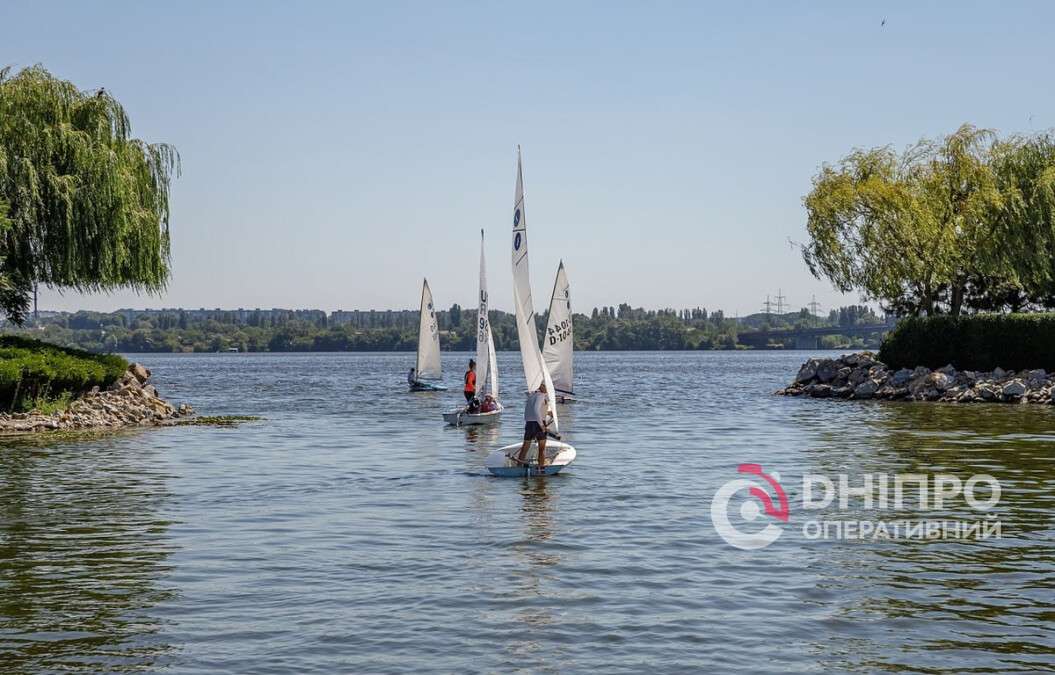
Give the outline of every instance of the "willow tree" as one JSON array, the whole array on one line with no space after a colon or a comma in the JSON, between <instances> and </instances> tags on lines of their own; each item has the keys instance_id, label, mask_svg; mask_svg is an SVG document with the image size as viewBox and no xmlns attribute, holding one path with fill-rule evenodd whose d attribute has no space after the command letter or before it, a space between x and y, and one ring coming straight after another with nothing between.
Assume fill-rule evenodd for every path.
<instances>
[{"instance_id":1,"label":"willow tree","mask_svg":"<svg viewBox=\"0 0 1055 675\"><path fill-rule=\"evenodd\" d=\"M815 277L826 277L842 292L858 291L868 300L879 300L888 310L911 314L961 311L965 296L977 279L1005 279L1016 284L993 232L993 214L1004 207L998 178L992 164L995 138L992 132L967 125L939 141L922 140L899 155L888 147L855 151L834 166L824 165L804 201L808 215L809 243L802 248L805 261Z\"/></svg>"},{"instance_id":2,"label":"willow tree","mask_svg":"<svg viewBox=\"0 0 1055 675\"><path fill-rule=\"evenodd\" d=\"M994 215L994 223L1001 241L1003 251L1024 289L1024 300L1035 305L1051 307L1055 305L1055 139L1051 134L1043 133L1030 136L1016 136L998 145L995 150L993 164L1003 196L1003 208Z\"/></svg>"},{"instance_id":3,"label":"willow tree","mask_svg":"<svg viewBox=\"0 0 1055 675\"><path fill-rule=\"evenodd\" d=\"M25 319L34 285L85 292L107 291L124 288L151 293L164 289L169 275L169 181L180 170L177 151L167 144L150 144L131 136L129 120L122 106L106 90L83 91L36 65L12 75L10 69L0 69L0 201L7 201L7 224L0 233L0 309L16 323Z\"/></svg>"}]
</instances>

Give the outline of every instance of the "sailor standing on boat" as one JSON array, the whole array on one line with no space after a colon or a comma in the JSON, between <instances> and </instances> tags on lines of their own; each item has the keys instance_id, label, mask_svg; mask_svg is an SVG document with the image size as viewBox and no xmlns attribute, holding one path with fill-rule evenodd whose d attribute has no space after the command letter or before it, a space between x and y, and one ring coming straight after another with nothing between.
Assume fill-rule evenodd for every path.
<instances>
[{"instance_id":1,"label":"sailor standing on boat","mask_svg":"<svg viewBox=\"0 0 1055 675\"><path fill-rule=\"evenodd\" d=\"M523 443L515 459L517 463L523 465L528 464L525 460L532 441L537 441L538 447L538 470L545 468L545 452L547 432L547 421L549 414L546 384L543 382L537 391L528 395L524 409L525 425Z\"/></svg>"},{"instance_id":2,"label":"sailor standing on boat","mask_svg":"<svg viewBox=\"0 0 1055 675\"><path fill-rule=\"evenodd\" d=\"M464 388L463 393L465 397L467 404L471 402L475 396L476 390L476 375L475 371L476 361L470 358L468 368L464 377Z\"/></svg>"}]
</instances>

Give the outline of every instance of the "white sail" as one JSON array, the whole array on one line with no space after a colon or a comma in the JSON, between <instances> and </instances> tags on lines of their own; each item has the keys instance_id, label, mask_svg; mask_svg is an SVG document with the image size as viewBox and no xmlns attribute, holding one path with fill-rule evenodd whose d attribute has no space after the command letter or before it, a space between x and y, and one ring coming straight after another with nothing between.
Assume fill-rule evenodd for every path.
<instances>
[{"instance_id":1,"label":"white sail","mask_svg":"<svg viewBox=\"0 0 1055 675\"><path fill-rule=\"evenodd\" d=\"M547 325L543 338L544 343L543 354L545 364L552 378L557 394L573 395L573 331L570 301L570 286L562 260L557 272L550 304Z\"/></svg>"},{"instance_id":2,"label":"white sail","mask_svg":"<svg viewBox=\"0 0 1055 675\"><path fill-rule=\"evenodd\" d=\"M441 367L439 335L431 291L426 279L423 283L421 303L416 372L418 379L439 379L441 375Z\"/></svg>"},{"instance_id":3,"label":"white sail","mask_svg":"<svg viewBox=\"0 0 1055 675\"><path fill-rule=\"evenodd\" d=\"M477 319L476 369L477 395L482 401L489 378L492 379L491 394L497 398L497 392L494 383L495 373L493 353L494 349L489 320L489 309L484 248L484 233L481 229L480 269L479 276L479 301Z\"/></svg>"},{"instance_id":4,"label":"white sail","mask_svg":"<svg viewBox=\"0 0 1055 675\"><path fill-rule=\"evenodd\" d=\"M550 409L553 414L551 426L554 432L558 431L554 387L539 348L530 285L528 249L524 203L522 164L519 145L518 148L513 220L512 257L514 304L516 314L518 337L527 388L529 392L537 390L540 384L546 382Z\"/></svg>"},{"instance_id":5,"label":"white sail","mask_svg":"<svg viewBox=\"0 0 1055 675\"><path fill-rule=\"evenodd\" d=\"M489 351L489 368L491 387L491 394L497 401L499 398L499 387L496 354L493 339L493 335L489 329L487 338Z\"/></svg>"}]
</instances>

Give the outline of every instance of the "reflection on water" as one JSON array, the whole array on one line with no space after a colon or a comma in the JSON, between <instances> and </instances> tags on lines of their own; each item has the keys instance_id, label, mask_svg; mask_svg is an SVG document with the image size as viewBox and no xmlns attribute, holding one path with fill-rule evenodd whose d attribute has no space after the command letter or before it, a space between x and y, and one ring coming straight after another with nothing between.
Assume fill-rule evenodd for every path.
<instances>
[{"instance_id":1,"label":"reflection on water","mask_svg":"<svg viewBox=\"0 0 1055 675\"><path fill-rule=\"evenodd\" d=\"M582 402L560 406L561 432L579 451L575 465L551 478L496 479L483 466L489 451L522 438L521 400L506 395L504 419L496 426L454 428L443 425L440 414L460 402L460 391L408 395L402 380L412 354L154 355L146 357L164 394L212 414L253 414L267 419L235 429L175 428L125 435L0 444L0 663L2 672L161 670L169 672L577 671L1000 672L1048 669L1055 660L1055 407L889 404L807 400L772 396L807 355L790 353L577 354ZM779 472L794 501L800 474L990 473L1000 481L1003 538L986 540L807 541L797 512L779 540L763 551L745 552L726 546L709 524L709 498L749 460ZM978 519L961 499L939 511L821 513L833 517ZM520 355L500 352L499 367L515 381Z\"/></svg>"},{"instance_id":2,"label":"reflection on water","mask_svg":"<svg viewBox=\"0 0 1055 675\"><path fill-rule=\"evenodd\" d=\"M832 667L918 671L922 669L942 669L955 662L967 664L961 670L1030 669L1055 657L1051 617L1055 617L1055 548L1052 541L1055 507L1055 421L1052 409L1021 406L892 405L870 406L865 420L850 436L833 427L825 430L815 458L817 471L852 473L947 473L966 478L975 474L988 474L998 479L1002 492L1001 502L989 512L973 511L962 497L944 501L942 510L920 510L915 494L902 511L856 511L853 517L872 519L924 518L968 523L991 518L1001 521L1002 538L955 540L900 539L849 543L834 547L818 586L843 596L832 622L838 630L826 631L814 646L819 652L829 649L827 661ZM909 633L915 637L892 650L881 647Z\"/></svg>"},{"instance_id":3,"label":"reflection on water","mask_svg":"<svg viewBox=\"0 0 1055 675\"><path fill-rule=\"evenodd\" d=\"M31 672L43 669L94 670L104 664L107 671L161 666L173 648L163 636L164 623L150 610L175 594L158 582L173 547L166 534L170 524L158 514L168 495L165 473L157 470L156 452L139 449L127 435L97 442L91 454L85 454L74 444L62 443L49 447L38 440L10 442L0 450L0 648L5 672Z\"/></svg>"}]
</instances>

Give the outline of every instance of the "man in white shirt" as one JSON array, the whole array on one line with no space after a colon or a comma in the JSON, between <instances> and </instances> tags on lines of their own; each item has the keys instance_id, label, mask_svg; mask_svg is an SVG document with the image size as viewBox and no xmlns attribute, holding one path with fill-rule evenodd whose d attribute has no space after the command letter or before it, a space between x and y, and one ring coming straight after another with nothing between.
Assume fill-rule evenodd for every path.
<instances>
[{"instance_id":1,"label":"man in white shirt","mask_svg":"<svg viewBox=\"0 0 1055 675\"><path fill-rule=\"evenodd\" d=\"M525 459L532 441L537 441L538 447L538 467L541 471L545 466L545 454L548 411L547 389L543 382L537 391L528 395L524 409L525 428L522 446L514 459L518 464L527 465Z\"/></svg>"}]
</instances>

